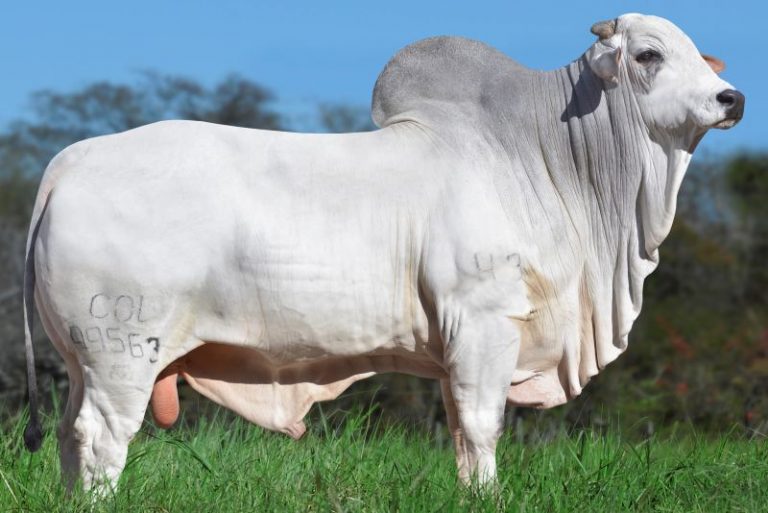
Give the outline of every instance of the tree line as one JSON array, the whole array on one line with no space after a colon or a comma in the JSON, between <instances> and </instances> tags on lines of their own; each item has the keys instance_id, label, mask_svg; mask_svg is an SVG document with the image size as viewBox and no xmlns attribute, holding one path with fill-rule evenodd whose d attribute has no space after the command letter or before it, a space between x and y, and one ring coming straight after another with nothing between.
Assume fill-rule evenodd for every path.
<instances>
[{"instance_id":1,"label":"tree line","mask_svg":"<svg viewBox=\"0 0 768 513\"><path fill-rule=\"evenodd\" d=\"M669 238L662 246L660 267L646 282L643 311L630 336L629 351L599 374L576 401L544 413L512 408L507 416L522 436L545 437L563 430L586 426L594 428L613 427L644 434L681 425L716 431L740 427L746 434L767 433L768 425L768 271L764 261L768 244L768 153L740 153L724 158L695 159L681 190L678 213ZM274 95L260 84L233 74L209 88L190 78L145 72L134 84L94 83L73 92L41 91L30 96L31 114L13 122L0 132L0 352L0 406L7 414L23 406L24 365L21 286L27 225L39 179L49 160L67 145L85 138L126 130L163 119L191 119L251 128L291 130L290 122L274 107ZM376 415L428 428L444 422L438 386L432 382L393 374L358 384L330 408L350 408L357 404L374 405ZM373 129L367 108L329 104L317 106L316 123L323 131L342 132ZM65 368L37 323L35 339L43 390L52 389L52 398L65 392L67 382Z\"/></svg>"}]
</instances>

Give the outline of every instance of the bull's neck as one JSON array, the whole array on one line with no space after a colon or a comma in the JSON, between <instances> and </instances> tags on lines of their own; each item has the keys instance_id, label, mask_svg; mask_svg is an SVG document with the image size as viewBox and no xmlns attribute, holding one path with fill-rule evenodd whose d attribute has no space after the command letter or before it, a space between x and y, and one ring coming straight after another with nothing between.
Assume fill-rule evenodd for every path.
<instances>
[{"instance_id":1,"label":"bull's neck","mask_svg":"<svg viewBox=\"0 0 768 513\"><path fill-rule=\"evenodd\" d=\"M641 309L643 281L658 265L658 247L670 231L675 211L678 189L690 158L689 152L677 147L671 137L662 139L649 131L643 118L625 68L621 66L617 84L609 84L596 76L583 58L542 78L559 84L563 109L552 114L559 117L561 137L567 137L568 143L555 149L543 144L543 153L562 152L558 157L572 163L561 176L553 173L552 182L555 188L579 186L582 202L569 208L580 208L587 219L591 236L590 254L585 263L584 286L597 304L602 301L594 296L608 293L611 297L613 344L622 349L626 346L628 332Z\"/></svg>"},{"instance_id":2,"label":"bull's neck","mask_svg":"<svg viewBox=\"0 0 768 513\"><path fill-rule=\"evenodd\" d=\"M629 79L623 67L617 85L608 84L596 76L583 58L541 78L560 84L560 101L565 104L563 110L552 114L559 117L561 132L568 137L568 144L553 150L569 153L564 157L572 163L571 169L579 183L586 208L597 209L589 214L596 222L592 227L594 237L602 237L607 247L619 241L624 242L625 237L616 238L617 234L636 235L640 257L657 262L657 249L670 230L676 206L677 191L691 156L670 136L665 137L649 132L629 83ZM560 189L559 176L553 176L553 184ZM552 153L552 148L543 145L544 153Z\"/></svg>"},{"instance_id":3,"label":"bull's neck","mask_svg":"<svg viewBox=\"0 0 768 513\"><path fill-rule=\"evenodd\" d=\"M514 136L517 141L539 141L533 150L541 160L553 187L561 198L573 225L573 231L581 239L584 263L581 287L583 297L588 297L594 313L595 335L621 350L626 346L628 332L641 307L643 280L658 264L657 248L669 232L675 211L678 188L691 155L671 140L663 140L648 131L624 70L616 85L607 84L594 74L583 57L558 70L531 75L536 121L524 127L527 137ZM531 152L531 145L524 149L510 139L503 145L517 152ZM598 361L616 356L598 357Z\"/></svg>"},{"instance_id":4,"label":"bull's neck","mask_svg":"<svg viewBox=\"0 0 768 513\"><path fill-rule=\"evenodd\" d=\"M588 186L584 190L588 205L599 205L603 228L619 224L622 232L637 231L640 257L657 262L657 249L671 229L679 187L690 160L689 144L684 137L673 134L652 133L643 118L624 67L618 85L608 85L592 73L583 58L561 69L556 74L560 80L569 80L571 86L570 97L566 96L567 106L561 117L563 128L569 135L573 167L582 180L586 177Z\"/></svg>"}]
</instances>

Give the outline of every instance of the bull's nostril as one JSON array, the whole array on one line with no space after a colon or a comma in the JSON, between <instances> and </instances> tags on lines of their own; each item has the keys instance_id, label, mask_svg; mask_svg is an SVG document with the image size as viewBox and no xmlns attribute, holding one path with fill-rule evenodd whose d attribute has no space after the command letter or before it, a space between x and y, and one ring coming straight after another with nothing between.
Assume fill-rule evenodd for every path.
<instances>
[{"instance_id":1,"label":"bull's nostril","mask_svg":"<svg viewBox=\"0 0 768 513\"><path fill-rule=\"evenodd\" d=\"M736 103L737 99L740 94L736 91L731 89L727 89L717 94L716 98L719 103L730 106Z\"/></svg>"}]
</instances>

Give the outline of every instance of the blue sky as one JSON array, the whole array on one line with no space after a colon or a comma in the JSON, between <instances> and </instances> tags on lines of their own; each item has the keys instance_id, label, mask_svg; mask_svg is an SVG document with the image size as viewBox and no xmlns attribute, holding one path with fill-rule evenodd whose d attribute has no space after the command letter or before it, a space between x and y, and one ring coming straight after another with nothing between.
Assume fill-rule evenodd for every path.
<instances>
[{"instance_id":1,"label":"blue sky","mask_svg":"<svg viewBox=\"0 0 768 513\"><path fill-rule=\"evenodd\" d=\"M732 131L713 131L702 141L702 152L718 154L739 149L768 149L765 122L768 111L765 56L768 49L767 3L741 0L550 1L449 1L388 0L384 2L358 1L289 1L278 2L190 0L183 2L136 0L130 2L42 0L4 4L0 18L0 98L0 126L29 113L28 94L39 89L70 91L97 80L134 83L143 69L185 75L210 85L233 71L262 84L278 95L277 107L289 114L295 127L310 127L315 105L320 102L343 102L367 107L374 80L381 68L397 49L422 37L443 34L463 35L489 43L526 65L540 69L556 68L578 57L595 38L588 31L593 22L627 12L651 13L669 18L689 34L702 52L720 57L729 66L722 76L747 95L745 120Z\"/></svg>"}]
</instances>

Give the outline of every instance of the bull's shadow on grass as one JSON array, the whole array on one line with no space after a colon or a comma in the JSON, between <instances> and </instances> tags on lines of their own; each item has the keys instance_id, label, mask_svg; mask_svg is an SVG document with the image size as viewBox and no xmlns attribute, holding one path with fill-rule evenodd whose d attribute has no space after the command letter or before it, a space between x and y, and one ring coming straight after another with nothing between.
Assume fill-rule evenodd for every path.
<instances>
[{"instance_id":1,"label":"bull's shadow on grass","mask_svg":"<svg viewBox=\"0 0 768 513\"><path fill-rule=\"evenodd\" d=\"M452 448L437 436L395 425L377 425L371 410L323 415L310 419L308 433L298 442L253 426L222 411L213 417L197 419L192 428L186 423L165 433L147 422L131 446L127 465L115 497L95 502L93 511L217 511L221 512L262 511L433 511L438 512L467 511L762 511L768 503L768 445L764 439L747 440L738 433L711 438L693 434L671 438L653 436L643 441L628 441L616 433L579 432L538 443L517 443L511 431L502 438L498 455L500 480L497 494L483 494L457 486ZM21 435L25 419L21 416L3 424L0 450L0 511L90 511L92 498L79 490L68 499L60 484L56 438L48 435L40 452L31 455L22 448ZM45 427L51 432L56 419L48 416Z\"/></svg>"}]
</instances>

